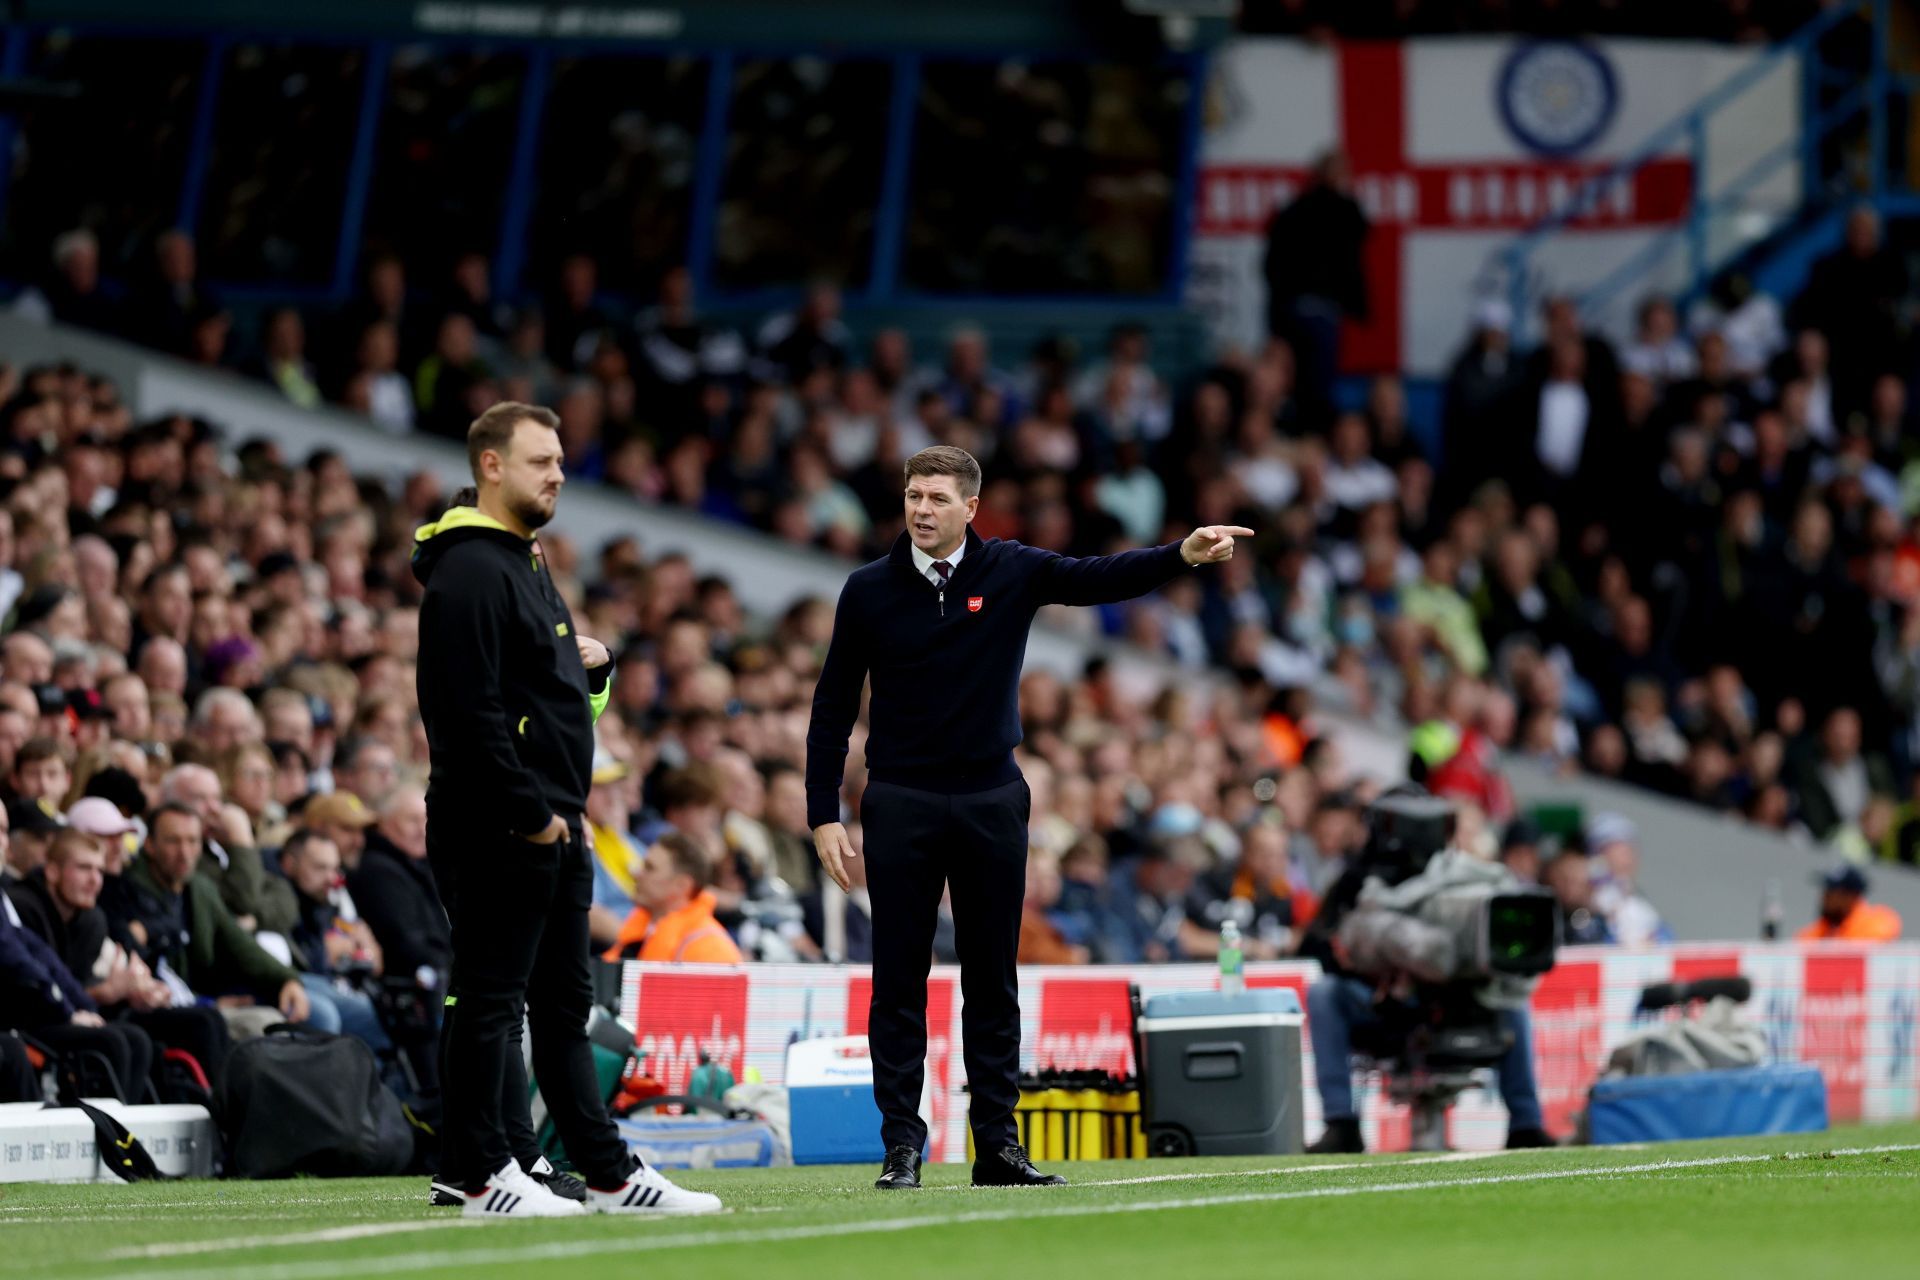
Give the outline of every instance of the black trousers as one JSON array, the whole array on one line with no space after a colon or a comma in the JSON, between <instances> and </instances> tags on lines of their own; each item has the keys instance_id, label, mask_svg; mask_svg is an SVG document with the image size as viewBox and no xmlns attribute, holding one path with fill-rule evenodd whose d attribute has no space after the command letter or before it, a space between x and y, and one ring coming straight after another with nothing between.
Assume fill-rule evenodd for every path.
<instances>
[{"instance_id":1,"label":"black trousers","mask_svg":"<svg viewBox=\"0 0 1920 1280\"><path fill-rule=\"evenodd\" d=\"M153 1058L153 1044L147 1034L138 1027L123 1023L108 1023L99 1027L78 1026L68 1023L47 1025L33 1029L31 1033L61 1055L83 1052L98 1054L110 1064L120 1086L120 1100L129 1103L146 1102L148 1076Z\"/></svg>"},{"instance_id":2,"label":"black trousers","mask_svg":"<svg viewBox=\"0 0 1920 1280\"><path fill-rule=\"evenodd\" d=\"M7 1031L0 1031L0 1102L42 1102L42 1092L38 1073L34 1068L25 1045L18 1037Z\"/></svg>"},{"instance_id":3,"label":"black trousers","mask_svg":"<svg viewBox=\"0 0 1920 1280\"><path fill-rule=\"evenodd\" d=\"M530 1086L525 1067L523 1017L515 1017L510 1028L507 1058L503 1068L500 1115L509 1153L524 1169L531 1169L542 1155L530 1111ZM429 828L429 860L438 893L450 922L457 916L462 868L461 849L472 841L437 840ZM444 1081L440 1079L445 1058L449 1031L448 1011L443 1002L434 1055L434 1084L441 1096L443 1135L446 1127L446 1102ZM445 1140L443 1136L439 1179L448 1182ZM482 1179L501 1167L497 1165L481 1174Z\"/></svg>"},{"instance_id":4,"label":"black trousers","mask_svg":"<svg viewBox=\"0 0 1920 1280\"><path fill-rule=\"evenodd\" d=\"M177 1049L193 1055L207 1076L214 1098L219 1097L232 1041L226 1023L217 1010L202 1005L127 1012L117 1025L130 1025L144 1031L159 1050Z\"/></svg>"},{"instance_id":5,"label":"black trousers","mask_svg":"<svg viewBox=\"0 0 1920 1280\"><path fill-rule=\"evenodd\" d=\"M586 1028L592 1001L588 915L592 889L591 856L577 828L551 846L539 846L510 835L475 838L442 846L429 826L429 856L452 922L453 966L442 1024L440 1078L443 1111L441 1180L473 1189L513 1159L536 1158L518 1039L523 1012L531 1019L534 1070L545 1102L571 1161L589 1185L610 1189L626 1179L633 1160L605 1110ZM509 1116L525 1129L510 1139Z\"/></svg>"},{"instance_id":6,"label":"black trousers","mask_svg":"<svg viewBox=\"0 0 1920 1280\"><path fill-rule=\"evenodd\" d=\"M885 1145L924 1148L928 1130L918 1113L927 1047L927 982L942 890L950 889L956 947L961 965L963 1051L970 1096L970 1123L980 1151L1014 1143L1020 1032L1016 960L1023 902L1031 796L1024 778L988 791L953 796L870 781L861 800L864 854L872 911L874 960L869 1034L875 1093Z\"/></svg>"}]
</instances>

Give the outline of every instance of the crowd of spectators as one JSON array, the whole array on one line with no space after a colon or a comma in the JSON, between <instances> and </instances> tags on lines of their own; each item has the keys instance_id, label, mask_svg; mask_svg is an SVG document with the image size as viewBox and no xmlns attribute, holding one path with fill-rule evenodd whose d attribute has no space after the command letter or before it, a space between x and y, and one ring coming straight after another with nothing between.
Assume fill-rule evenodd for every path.
<instances>
[{"instance_id":1,"label":"crowd of spectators","mask_svg":"<svg viewBox=\"0 0 1920 1280\"><path fill-rule=\"evenodd\" d=\"M87 1050L111 1066L123 1097L167 1085L183 1051L214 1090L232 1040L284 1019L361 1036L409 1091L432 1093L431 1011L448 962L447 935L425 859L425 747L413 691L419 589L408 569L414 530L438 516L448 498L423 474L392 486L356 476L330 451L299 461L186 416L136 423L112 383L68 366L0 370L8 445L0 461L0 781L5 790L0 1024L61 1052ZM598 866L592 932L611 957L861 959L870 954L865 892L842 893L819 875L806 822L802 767L813 680L832 625L831 601L802 599L776 619L750 619L724 579L698 578L677 554L648 559L630 537L588 550L552 532L543 552L582 629L616 651L611 707L601 720L588 814ZM1358 838L1357 792L1324 742L1277 771L1274 743L1301 739L1309 707L1250 671L1216 696L1177 684L1144 701L1096 667L1072 682L1036 673L1024 685L1037 876L1058 871L1073 956L1147 961L1205 954L1215 943L1206 889L1248 903L1249 951L1281 955L1306 903ZM848 800L856 806L864 778L857 733Z\"/></svg>"},{"instance_id":2,"label":"crowd of spectators","mask_svg":"<svg viewBox=\"0 0 1920 1280\"><path fill-rule=\"evenodd\" d=\"M1220 362L1178 390L1156 373L1148 331L1122 323L1095 358L1053 339L1004 366L985 331L963 326L927 361L898 329L855 340L828 286L746 333L703 316L684 271L668 272L655 305L625 319L600 297L591 258L568 258L541 306L515 309L489 296L486 260L463 258L442 290L411 287L399 259L375 258L361 299L337 315L271 312L254 351L239 348L181 233L160 238L152 288L110 297L84 231L56 245L57 273L25 306L258 376L299 405L339 399L390 430L460 435L472 414L503 397L555 404L571 474L852 557L876 555L900 530L899 464L929 442L965 446L986 469L977 529L1075 555L1164 540L1200 523L1245 523L1261 531L1251 554L1131 606L1061 612L1053 624L1123 637L1222 683L1180 680L1143 702L1096 667L1072 681L1036 672L1023 684L1024 768L1035 792L1026 959L1140 961L1208 956L1230 912L1256 958L1285 954L1360 834L1368 789L1317 731L1309 684L1343 712L1408 735L1411 770L1463 804L1463 840L1554 889L1576 938L1640 943L1663 931L1633 884L1633 840L1608 827L1540 866L1499 772L1504 752L1636 783L1868 857L1920 858L1920 470L1908 408L1907 271L1865 211L1791 306L1735 289L1692 316L1650 297L1627 344L1585 330L1570 303L1548 299L1538 348L1516 349L1511 315L1486 302L1448 381L1441 448L1423 451L1398 378L1376 377L1358 408L1300 390L1303 360L1284 336ZM389 491L325 452L296 463L188 418L136 424L109 382L50 367L1 374L0 539L0 775L9 781L16 878L67 885L54 814L105 797L136 827L137 857L104 859L106 939L67 967L108 983L131 1014L238 996L354 1032L423 1075L380 974L429 989L446 960L419 828L424 762L411 676L417 589L406 568L412 530L446 501L425 476ZM590 813L600 863L593 935L609 954L660 955L668 938L698 938L758 958L863 959L865 897L822 882L811 855L800 776L812 676L831 623L830 602L811 599L758 626L725 583L624 540L588 552L552 535L547 553L584 629L620 655ZM27 1027L89 1014L72 992Z\"/></svg>"}]
</instances>

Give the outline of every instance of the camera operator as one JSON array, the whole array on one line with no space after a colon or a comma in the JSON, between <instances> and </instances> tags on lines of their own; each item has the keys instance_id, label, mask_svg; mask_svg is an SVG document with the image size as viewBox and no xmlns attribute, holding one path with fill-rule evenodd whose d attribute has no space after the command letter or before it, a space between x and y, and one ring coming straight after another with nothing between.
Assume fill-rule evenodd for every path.
<instances>
[{"instance_id":1,"label":"camera operator","mask_svg":"<svg viewBox=\"0 0 1920 1280\"><path fill-rule=\"evenodd\" d=\"M1451 805L1409 785L1389 791L1369 810L1367 844L1330 889L1315 922L1302 940L1300 953L1319 961L1326 973L1308 993L1308 1020L1326 1129L1308 1151L1315 1154L1351 1154L1365 1151L1353 1089L1351 1061L1355 1034L1380 1027L1382 1023L1413 1026L1447 1021L1448 1012L1476 1002L1477 994L1458 984L1413 981L1406 973L1356 973L1340 928L1363 905L1361 892L1401 885L1421 874L1454 837L1454 813ZM1524 997L1492 1011L1511 1044L1496 1066L1500 1092L1509 1113L1508 1149L1551 1146L1552 1140L1545 1132L1534 1076L1530 1020ZM1519 883L1498 864L1487 864L1482 875L1517 889Z\"/></svg>"}]
</instances>

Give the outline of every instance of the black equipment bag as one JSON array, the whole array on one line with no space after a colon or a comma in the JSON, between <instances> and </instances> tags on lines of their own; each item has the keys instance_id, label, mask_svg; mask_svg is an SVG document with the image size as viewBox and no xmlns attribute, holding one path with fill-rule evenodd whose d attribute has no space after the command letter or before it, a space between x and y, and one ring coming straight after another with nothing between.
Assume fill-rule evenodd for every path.
<instances>
[{"instance_id":1,"label":"black equipment bag","mask_svg":"<svg viewBox=\"0 0 1920 1280\"><path fill-rule=\"evenodd\" d=\"M381 1080L373 1052L359 1039L288 1026L276 1026L263 1036L237 1045L230 1058L221 1100L228 1150L226 1172L229 1177L264 1179L295 1176L388 1176L403 1173L411 1162L416 1138L400 1102Z\"/></svg>"}]
</instances>

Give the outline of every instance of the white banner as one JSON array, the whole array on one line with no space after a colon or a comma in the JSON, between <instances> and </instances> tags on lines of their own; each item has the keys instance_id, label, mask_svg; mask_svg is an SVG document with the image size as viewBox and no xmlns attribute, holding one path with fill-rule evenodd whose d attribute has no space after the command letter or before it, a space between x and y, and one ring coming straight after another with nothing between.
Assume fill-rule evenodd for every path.
<instances>
[{"instance_id":1,"label":"white banner","mask_svg":"<svg viewBox=\"0 0 1920 1280\"><path fill-rule=\"evenodd\" d=\"M1215 58L1209 83L1189 298L1210 313L1217 339L1243 348L1264 338L1266 298L1261 266L1268 215L1300 190L1316 157L1336 145L1348 153L1358 198L1373 222L1367 252L1372 317L1345 334L1344 362L1350 372L1401 368L1423 376L1442 374L1463 341L1474 297L1494 284L1487 267L1511 240L1680 115L1764 52L1699 42L1450 39L1316 44L1267 37L1231 41ZM1577 291L1596 282L1686 216L1697 180L1709 195L1724 190L1754 163L1799 133L1800 66L1789 57L1709 121L1700 171L1683 140L1636 174L1608 188L1589 214L1542 245L1530 284L1535 293ZM1792 158L1742 198L1745 210L1780 212L1798 204L1799 164ZM1682 282L1683 256L1668 253L1645 285L1670 289ZM1737 229L1715 227L1716 245Z\"/></svg>"},{"instance_id":2,"label":"white banner","mask_svg":"<svg viewBox=\"0 0 1920 1280\"><path fill-rule=\"evenodd\" d=\"M1742 973L1755 985L1746 1015L1766 1027L1775 1059L1818 1063L1826 1077L1834 1122L1920 1116L1920 944L1729 945L1684 944L1636 951L1608 948L1567 948L1532 1000L1535 1064L1547 1127L1567 1136L1609 1051L1634 1031L1641 988L1652 983ZM783 1081L787 1045L806 1038L865 1034L871 988L869 969L799 965L693 966L628 962L623 980L622 1013L637 1029L650 1075L678 1093L703 1055L728 1066L737 1078L752 1067L771 1083ZM1208 965L1027 967L1020 972L1023 1071L1057 1068L1134 1071L1127 986L1138 983L1144 996L1217 987L1217 970ZM940 966L929 980L929 1055L934 1077L933 1160L964 1159L966 1101L957 968ZM1458 1149L1495 1149L1504 1143L1507 1114L1490 1083L1461 1097L1449 1116L1449 1142ZM1408 1112L1381 1099L1377 1078L1369 1077L1357 1093L1370 1149L1403 1150L1411 1137ZM1293 987L1302 1001L1321 971L1311 961L1249 964L1250 987ZM1304 1118L1310 1140L1322 1123L1310 1040L1303 1044Z\"/></svg>"}]
</instances>

